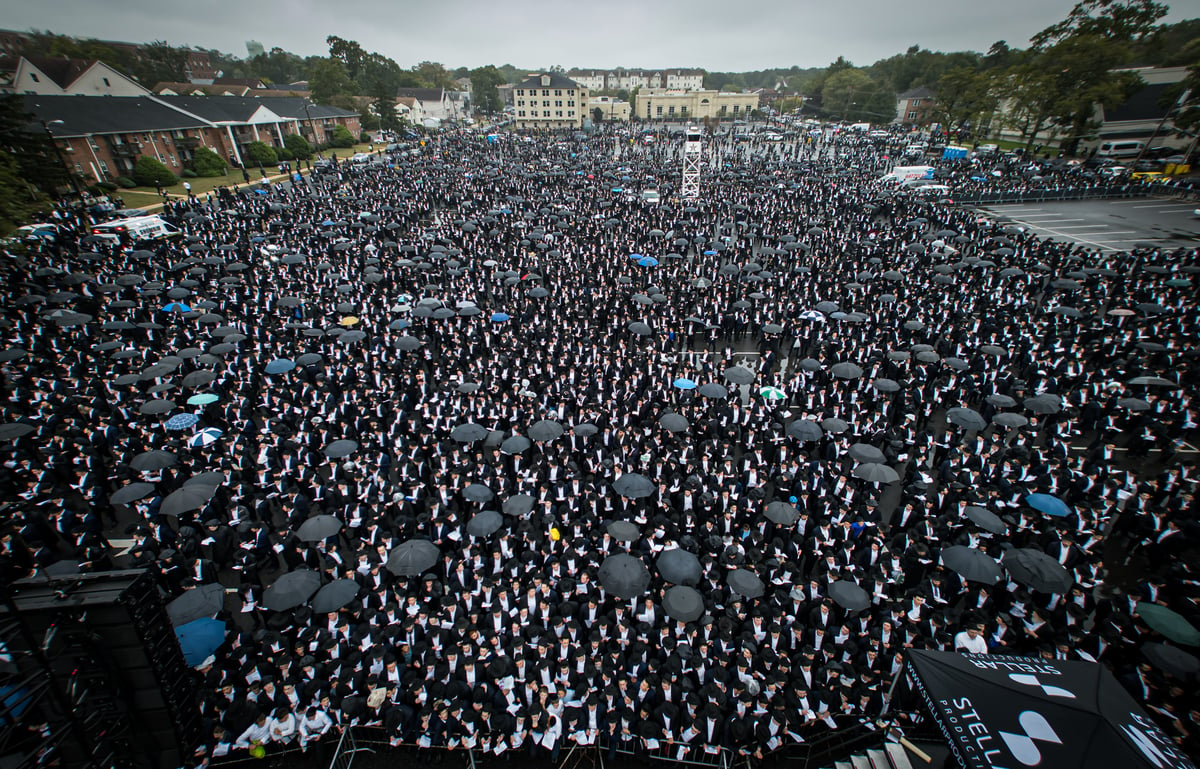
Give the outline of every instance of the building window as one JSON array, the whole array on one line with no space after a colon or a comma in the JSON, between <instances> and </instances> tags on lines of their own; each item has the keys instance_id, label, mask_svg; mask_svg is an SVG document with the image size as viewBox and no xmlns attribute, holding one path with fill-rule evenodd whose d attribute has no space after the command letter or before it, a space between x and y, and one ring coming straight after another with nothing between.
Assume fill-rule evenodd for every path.
<instances>
[{"instance_id":1,"label":"building window","mask_svg":"<svg viewBox=\"0 0 1200 769\"><path fill-rule=\"evenodd\" d=\"M733 112L735 115L739 113L739 105L734 104L736 105L733 105Z\"/></svg>"},{"instance_id":2,"label":"building window","mask_svg":"<svg viewBox=\"0 0 1200 769\"><path fill-rule=\"evenodd\" d=\"M670 106L668 110L668 114L672 116L674 116L675 112L675 106Z\"/></svg>"},{"instance_id":3,"label":"building window","mask_svg":"<svg viewBox=\"0 0 1200 769\"><path fill-rule=\"evenodd\" d=\"M558 118L564 117L563 116L563 111L561 110L557 110L555 114Z\"/></svg>"},{"instance_id":4,"label":"building window","mask_svg":"<svg viewBox=\"0 0 1200 769\"><path fill-rule=\"evenodd\" d=\"M518 116L521 117L525 117L525 110L519 110L518 112Z\"/></svg>"},{"instance_id":5,"label":"building window","mask_svg":"<svg viewBox=\"0 0 1200 769\"><path fill-rule=\"evenodd\" d=\"M518 96L523 96L523 89L517 89L516 94Z\"/></svg>"},{"instance_id":6,"label":"building window","mask_svg":"<svg viewBox=\"0 0 1200 769\"><path fill-rule=\"evenodd\" d=\"M110 173L106 162L102 160L100 162L100 168L103 174L106 176Z\"/></svg>"},{"instance_id":7,"label":"building window","mask_svg":"<svg viewBox=\"0 0 1200 769\"><path fill-rule=\"evenodd\" d=\"M562 90L560 89L555 89L554 94L556 96L561 96L562 94Z\"/></svg>"},{"instance_id":8,"label":"building window","mask_svg":"<svg viewBox=\"0 0 1200 769\"><path fill-rule=\"evenodd\" d=\"M81 175L83 174L83 168L81 164L77 162L74 166L76 174Z\"/></svg>"},{"instance_id":9,"label":"building window","mask_svg":"<svg viewBox=\"0 0 1200 769\"><path fill-rule=\"evenodd\" d=\"M574 100L568 100L567 102L567 106L569 107L573 107L576 105L575 104Z\"/></svg>"},{"instance_id":10,"label":"building window","mask_svg":"<svg viewBox=\"0 0 1200 769\"><path fill-rule=\"evenodd\" d=\"M914 99L910 101L910 107L915 108L920 106L921 100L922 99Z\"/></svg>"},{"instance_id":11,"label":"building window","mask_svg":"<svg viewBox=\"0 0 1200 769\"><path fill-rule=\"evenodd\" d=\"M40 82L40 81L36 73L29 73L31 80L36 83Z\"/></svg>"},{"instance_id":12,"label":"building window","mask_svg":"<svg viewBox=\"0 0 1200 769\"><path fill-rule=\"evenodd\" d=\"M555 100L555 104L554 106L558 107L562 107L563 103L561 99L559 100Z\"/></svg>"},{"instance_id":13,"label":"building window","mask_svg":"<svg viewBox=\"0 0 1200 769\"><path fill-rule=\"evenodd\" d=\"M575 116L575 111L573 110L568 110L568 117L574 118L573 117Z\"/></svg>"},{"instance_id":14,"label":"building window","mask_svg":"<svg viewBox=\"0 0 1200 769\"><path fill-rule=\"evenodd\" d=\"M722 117L727 115L727 105L721 105L719 109L719 113Z\"/></svg>"},{"instance_id":15,"label":"building window","mask_svg":"<svg viewBox=\"0 0 1200 769\"><path fill-rule=\"evenodd\" d=\"M518 100L517 102L517 106L519 107L524 106L524 100Z\"/></svg>"},{"instance_id":16,"label":"building window","mask_svg":"<svg viewBox=\"0 0 1200 769\"><path fill-rule=\"evenodd\" d=\"M661 105L656 107L656 116L657 116L661 117L663 113L663 108Z\"/></svg>"},{"instance_id":17,"label":"building window","mask_svg":"<svg viewBox=\"0 0 1200 769\"><path fill-rule=\"evenodd\" d=\"M549 107L550 105L550 100L546 99L547 100L543 100L542 106L545 107Z\"/></svg>"},{"instance_id":18,"label":"building window","mask_svg":"<svg viewBox=\"0 0 1200 769\"><path fill-rule=\"evenodd\" d=\"M543 97L547 97L550 95L550 91L547 89L543 89L542 91L542 95Z\"/></svg>"},{"instance_id":19,"label":"building window","mask_svg":"<svg viewBox=\"0 0 1200 769\"><path fill-rule=\"evenodd\" d=\"M551 116L550 110L544 110L543 113L543 117L548 118Z\"/></svg>"},{"instance_id":20,"label":"building window","mask_svg":"<svg viewBox=\"0 0 1200 769\"><path fill-rule=\"evenodd\" d=\"M917 113L914 109L913 111L908 112L907 119L910 120L916 120L917 118Z\"/></svg>"},{"instance_id":21,"label":"building window","mask_svg":"<svg viewBox=\"0 0 1200 769\"><path fill-rule=\"evenodd\" d=\"M106 87L111 87L110 81L107 77L103 77L105 78L102 78L103 82Z\"/></svg>"}]
</instances>

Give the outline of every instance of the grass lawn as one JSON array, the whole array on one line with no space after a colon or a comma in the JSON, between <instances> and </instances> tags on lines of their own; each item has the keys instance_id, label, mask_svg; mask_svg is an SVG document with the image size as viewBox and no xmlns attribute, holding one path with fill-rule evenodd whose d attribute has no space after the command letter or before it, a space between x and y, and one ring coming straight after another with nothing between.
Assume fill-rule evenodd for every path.
<instances>
[{"instance_id":1,"label":"grass lawn","mask_svg":"<svg viewBox=\"0 0 1200 769\"><path fill-rule=\"evenodd\" d=\"M189 179L193 194L200 198L219 187L237 187L245 184L241 170L230 168L224 176ZM139 187L132 189L121 189L114 193L122 198L126 208L137 208L156 211L163 201L154 188ZM353 147L327 150L322 153L325 158L336 154L339 160L346 159L359 152L372 152L372 144L357 144ZM180 183L164 189L170 196L183 198L186 194L183 185L184 180L180 179ZM258 168L248 169L252 184L257 182L262 178ZM266 168L272 180L279 178L278 167Z\"/></svg>"}]
</instances>

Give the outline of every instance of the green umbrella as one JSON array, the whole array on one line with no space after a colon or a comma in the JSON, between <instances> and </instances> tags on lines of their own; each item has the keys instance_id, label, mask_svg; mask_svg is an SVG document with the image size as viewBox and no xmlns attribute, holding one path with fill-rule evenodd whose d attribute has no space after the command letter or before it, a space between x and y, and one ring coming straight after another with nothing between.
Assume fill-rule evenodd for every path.
<instances>
[{"instance_id":1,"label":"green umbrella","mask_svg":"<svg viewBox=\"0 0 1200 769\"><path fill-rule=\"evenodd\" d=\"M787 396L785 392L780 389L775 387L768 386L762 388L759 392L760 396L768 400L781 400L786 399Z\"/></svg>"},{"instance_id":2,"label":"green umbrella","mask_svg":"<svg viewBox=\"0 0 1200 769\"><path fill-rule=\"evenodd\" d=\"M1172 610L1157 604L1146 602L1139 602L1135 612L1149 627L1171 640L1189 646L1200 646L1200 632L1187 621L1183 616Z\"/></svg>"},{"instance_id":3,"label":"green umbrella","mask_svg":"<svg viewBox=\"0 0 1200 769\"><path fill-rule=\"evenodd\" d=\"M201 393L190 397L187 401L187 405L194 405L198 406L207 405L217 401L219 399L217 395L210 393Z\"/></svg>"}]
</instances>

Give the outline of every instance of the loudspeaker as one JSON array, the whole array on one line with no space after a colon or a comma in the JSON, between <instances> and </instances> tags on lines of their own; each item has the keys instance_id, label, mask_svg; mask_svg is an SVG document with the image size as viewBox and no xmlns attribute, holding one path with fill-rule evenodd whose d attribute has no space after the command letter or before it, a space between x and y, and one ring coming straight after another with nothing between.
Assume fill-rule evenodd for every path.
<instances>
[{"instance_id":1,"label":"loudspeaker","mask_svg":"<svg viewBox=\"0 0 1200 769\"><path fill-rule=\"evenodd\" d=\"M62 696L45 705L47 720L73 724L59 748L64 767L138 767L173 769L190 757L200 737L201 723L195 692L194 674L187 665L153 579L144 569L14 582L10 604L0 611L0 618L22 621L40 647L53 685ZM22 668L33 669L37 655L19 655ZM71 712L59 712L65 704Z\"/></svg>"}]
</instances>

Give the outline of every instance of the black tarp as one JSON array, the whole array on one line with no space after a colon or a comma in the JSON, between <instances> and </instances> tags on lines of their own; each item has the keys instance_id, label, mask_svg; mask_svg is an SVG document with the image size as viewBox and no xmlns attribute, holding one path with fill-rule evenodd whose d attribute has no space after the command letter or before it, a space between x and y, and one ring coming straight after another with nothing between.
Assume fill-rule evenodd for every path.
<instances>
[{"instance_id":1,"label":"black tarp","mask_svg":"<svg viewBox=\"0 0 1200 769\"><path fill-rule=\"evenodd\" d=\"M1050 769L1196 769L1193 763L1175 746L1101 664L1009 656L910 650L908 654L909 679L924 701L964 769L1019 769L1024 766Z\"/></svg>"}]
</instances>

